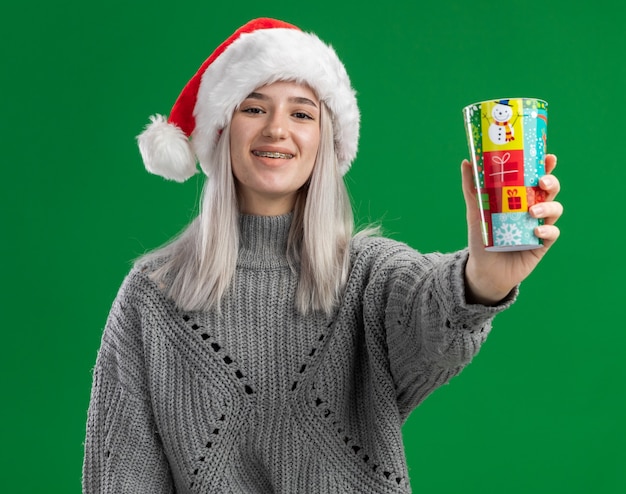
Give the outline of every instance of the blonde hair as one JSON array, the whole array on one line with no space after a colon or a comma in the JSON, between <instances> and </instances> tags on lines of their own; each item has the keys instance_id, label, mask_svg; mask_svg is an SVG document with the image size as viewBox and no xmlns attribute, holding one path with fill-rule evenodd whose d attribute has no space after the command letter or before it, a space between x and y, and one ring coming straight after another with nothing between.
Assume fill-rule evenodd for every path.
<instances>
[{"instance_id":1,"label":"blonde hair","mask_svg":"<svg viewBox=\"0 0 626 494\"><path fill-rule=\"evenodd\" d=\"M239 244L239 212L235 183L230 164L230 125L223 130L218 142L216 151L205 169L212 172L205 181L201 200L200 213L182 233L167 244L145 255L138 260L138 265L145 265L157 259L163 260L150 275L152 279L163 286L166 294L183 310L219 310L221 302L235 275ZM293 270L300 273L296 297L296 307L303 314L318 310L329 314L339 300L347 280L350 264L350 244L353 234L353 214L347 190L338 168L334 145L331 113L322 102L320 117L320 144L312 174L308 182L301 189L296 200L287 245L287 257Z\"/></svg>"}]
</instances>

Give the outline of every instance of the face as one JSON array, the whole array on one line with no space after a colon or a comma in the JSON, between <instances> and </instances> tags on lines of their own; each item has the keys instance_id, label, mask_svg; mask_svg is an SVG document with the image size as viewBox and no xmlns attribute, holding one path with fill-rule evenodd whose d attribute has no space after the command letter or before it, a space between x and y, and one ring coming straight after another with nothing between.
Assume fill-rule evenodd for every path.
<instances>
[{"instance_id":1,"label":"face","mask_svg":"<svg viewBox=\"0 0 626 494\"><path fill-rule=\"evenodd\" d=\"M513 111L510 107L501 104L497 104L492 111L492 116L498 121L504 121L508 120L512 117Z\"/></svg>"},{"instance_id":2,"label":"face","mask_svg":"<svg viewBox=\"0 0 626 494\"><path fill-rule=\"evenodd\" d=\"M232 169L237 189L241 212L260 215L278 215L290 212L294 206L298 191L307 181L312 173L320 141L320 103L314 92L308 86L282 81L258 88L247 97L235 111L232 119L230 133L230 148Z\"/></svg>"}]
</instances>

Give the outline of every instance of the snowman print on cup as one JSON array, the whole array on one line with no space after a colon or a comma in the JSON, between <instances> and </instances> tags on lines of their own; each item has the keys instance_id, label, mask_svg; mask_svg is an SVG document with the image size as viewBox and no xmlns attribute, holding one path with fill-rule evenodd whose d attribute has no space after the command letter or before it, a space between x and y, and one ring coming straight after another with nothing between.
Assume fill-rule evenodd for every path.
<instances>
[{"instance_id":1,"label":"snowman print on cup","mask_svg":"<svg viewBox=\"0 0 626 494\"><path fill-rule=\"evenodd\" d=\"M491 123L488 130L488 136L493 143L499 145L503 145L515 140L514 129L514 124L518 117L516 114L514 121L513 119L513 109L509 104L509 99L504 100L499 100L494 106L491 113L492 119L489 119Z\"/></svg>"}]
</instances>

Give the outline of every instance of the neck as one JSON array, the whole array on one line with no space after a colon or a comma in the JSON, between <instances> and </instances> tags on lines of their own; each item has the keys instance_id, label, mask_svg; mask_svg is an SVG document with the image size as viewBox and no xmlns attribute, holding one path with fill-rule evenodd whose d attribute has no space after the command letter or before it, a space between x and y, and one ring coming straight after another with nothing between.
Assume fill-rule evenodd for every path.
<instances>
[{"instance_id":1,"label":"neck","mask_svg":"<svg viewBox=\"0 0 626 494\"><path fill-rule=\"evenodd\" d=\"M292 212L296 201L297 193L293 193L284 195L260 195L238 192L238 200L240 213L248 215L263 216L281 216Z\"/></svg>"}]
</instances>

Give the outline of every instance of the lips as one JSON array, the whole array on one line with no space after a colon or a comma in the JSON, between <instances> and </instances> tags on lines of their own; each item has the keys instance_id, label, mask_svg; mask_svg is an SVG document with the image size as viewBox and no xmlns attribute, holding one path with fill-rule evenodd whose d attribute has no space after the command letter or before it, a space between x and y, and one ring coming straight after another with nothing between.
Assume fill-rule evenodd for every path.
<instances>
[{"instance_id":1,"label":"lips","mask_svg":"<svg viewBox=\"0 0 626 494\"><path fill-rule=\"evenodd\" d=\"M279 152L261 151L255 151L257 150L251 152L255 155L255 156L269 158L280 159L290 159L294 157L294 155L292 154Z\"/></svg>"}]
</instances>

